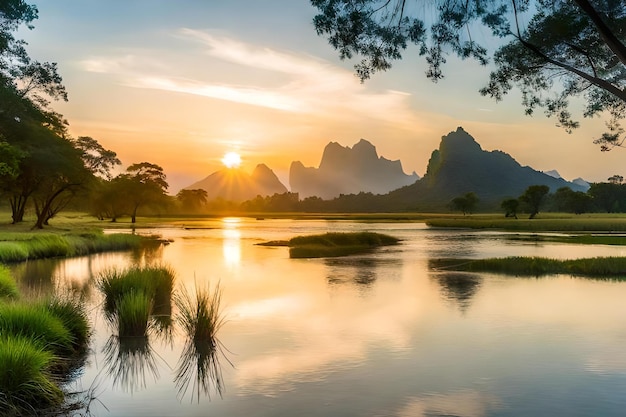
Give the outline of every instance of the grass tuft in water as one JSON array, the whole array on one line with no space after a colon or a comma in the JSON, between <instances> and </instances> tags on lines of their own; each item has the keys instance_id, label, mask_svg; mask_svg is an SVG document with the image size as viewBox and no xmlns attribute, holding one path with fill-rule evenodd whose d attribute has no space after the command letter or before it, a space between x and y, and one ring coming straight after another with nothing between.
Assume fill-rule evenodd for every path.
<instances>
[{"instance_id":1,"label":"grass tuft in water","mask_svg":"<svg viewBox=\"0 0 626 417\"><path fill-rule=\"evenodd\" d=\"M64 401L64 394L60 389L51 379L48 371L55 359L53 354L26 337L3 335L0 339L0 410L4 410L2 415L36 415L37 410L58 406Z\"/></svg>"},{"instance_id":2,"label":"grass tuft in water","mask_svg":"<svg viewBox=\"0 0 626 417\"><path fill-rule=\"evenodd\" d=\"M141 290L133 290L128 293L124 294L117 303L116 308L115 321L117 325L119 338L130 337L146 337L148 333L150 321L150 316L152 311L153 305L152 297Z\"/></svg>"},{"instance_id":3,"label":"grass tuft in water","mask_svg":"<svg viewBox=\"0 0 626 417\"><path fill-rule=\"evenodd\" d=\"M195 301L184 288L175 299L175 301L178 311L177 321L189 338L194 341L199 341L208 342L214 344L217 332L224 323L224 319L220 310L221 300L221 290L218 284L211 293L210 288L202 289L196 289Z\"/></svg>"},{"instance_id":4,"label":"grass tuft in water","mask_svg":"<svg viewBox=\"0 0 626 417\"><path fill-rule=\"evenodd\" d=\"M105 296L104 308L107 315L115 314L116 307L124 295L133 291L138 292L142 292L149 296L151 300L155 311L150 313L162 315L171 313L171 302L175 280L175 274L171 268L165 267L134 267L124 270L110 270L102 274L99 279L97 284L100 290Z\"/></svg>"}]
</instances>

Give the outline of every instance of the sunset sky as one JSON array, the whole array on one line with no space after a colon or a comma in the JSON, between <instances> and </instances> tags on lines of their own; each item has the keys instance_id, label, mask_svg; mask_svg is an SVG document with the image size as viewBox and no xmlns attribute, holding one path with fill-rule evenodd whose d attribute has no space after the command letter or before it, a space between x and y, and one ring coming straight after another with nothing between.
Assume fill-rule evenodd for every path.
<instances>
[{"instance_id":1,"label":"sunset sky","mask_svg":"<svg viewBox=\"0 0 626 417\"><path fill-rule=\"evenodd\" d=\"M626 149L602 153L592 141L604 128L600 120L582 120L582 127L570 135L542 115L524 116L518 91L498 103L477 93L488 79L488 70L474 63L449 57L444 80L435 85L424 77L425 65L413 48L389 72L378 74L362 85L354 74L352 62L342 62L324 38L317 36L311 22L316 11L307 0L179 0L35 0L40 14L33 31L22 31L20 35L29 42L29 52L34 59L57 62L69 94L69 102L52 105L68 119L72 136L91 136L118 154L125 166L145 160L163 166L173 193L223 167L221 160L227 151L241 154L244 169L251 171L257 163L267 163L288 187L288 169L292 160L300 160L307 166L318 166L324 146L331 140L350 147L364 137L376 146L379 154L391 160L401 159L405 172L423 175L432 150L437 148L441 137L462 125L486 150L501 150L537 170L558 170L566 180L582 177L589 181L603 181L613 174L625 175Z\"/></svg>"}]
</instances>

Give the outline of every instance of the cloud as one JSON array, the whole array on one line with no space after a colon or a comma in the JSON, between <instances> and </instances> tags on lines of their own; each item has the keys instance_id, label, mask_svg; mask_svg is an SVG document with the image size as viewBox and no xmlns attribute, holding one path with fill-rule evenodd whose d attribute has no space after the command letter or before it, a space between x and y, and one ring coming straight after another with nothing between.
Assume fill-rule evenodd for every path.
<instances>
[{"instance_id":1,"label":"cloud","mask_svg":"<svg viewBox=\"0 0 626 417\"><path fill-rule=\"evenodd\" d=\"M351 70L343 68L313 56L289 51L282 51L192 29L181 29L178 34L191 52L190 42L202 45L204 54L188 53L194 60L194 68L184 65L166 67L165 62L176 62L176 57L168 55L178 53L170 50L147 52L129 54L119 57L93 57L81 63L83 69L90 72L114 74L121 78L120 82L128 86L188 94L294 113L355 122L372 119L381 120L394 125L415 126L418 122L410 107L411 95L402 91L384 90L376 91L373 86L361 84ZM226 81L233 78L225 67L236 69L238 84ZM196 70L196 74L180 76L181 71L190 72ZM197 68L208 68L199 76ZM156 59L157 54L162 62Z\"/></svg>"}]
</instances>

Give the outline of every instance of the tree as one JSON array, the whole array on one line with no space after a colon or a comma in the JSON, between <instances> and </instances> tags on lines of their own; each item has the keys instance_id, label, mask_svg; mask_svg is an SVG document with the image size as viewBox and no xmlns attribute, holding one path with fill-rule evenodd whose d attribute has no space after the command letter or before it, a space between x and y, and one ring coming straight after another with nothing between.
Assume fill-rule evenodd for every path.
<instances>
[{"instance_id":1,"label":"tree","mask_svg":"<svg viewBox=\"0 0 626 417\"><path fill-rule=\"evenodd\" d=\"M519 205L519 200L511 198L512 199L507 199L503 200L501 204L501 208L505 211L505 217L513 217L517 220L517 213Z\"/></svg>"},{"instance_id":2,"label":"tree","mask_svg":"<svg viewBox=\"0 0 626 417\"><path fill-rule=\"evenodd\" d=\"M177 192L176 198L180 203L183 209L194 212L200 210L204 206L205 206L208 200L208 194L206 190L202 189L194 189L190 190L184 189Z\"/></svg>"},{"instance_id":3,"label":"tree","mask_svg":"<svg viewBox=\"0 0 626 417\"><path fill-rule=\"evenodd\" d=\"M451 201L450 205L453 210L462 211L463 215L470 214L474 211L477 204L479 200L475 193L470 192L460 197L455 198Z\"/></svg>"},{"instance_id":4,"label":"tree","mask_svg":"<svg viewBox=\"0 0 626 417\"><path fill-rule=\"evenodd\" d=\"M529 207L530 213L529 218L532 219L539 213L539 210L550 190L548 186L544 185L532 185L525 190L524 194L519 197L519 200L525 203Z\"/></svg>"},{"instance_id":5,"label":"tree","mask_svg":"<svg viewBox=\"0 0 626 417\"><path fill-rule=\"evenodd\" d=\"M620 184L624 181L624 177L616 174L608 178L608 182L612 184Z\"/></svg>"},{"instance_id":6,"label":"tree","mask_svg":"<svg viewBox=\"0 0 626 417\"><path fill-rule=\"evenodd\" d=\"M569 132L580 125L569 112L569 99L582 96L587 103L582 116L589 117L603 113L608 114L607 131L594 141L605 151L622 145L626 137L619 121L626 116L626 28L626 0L476 0L472 1L438 0L426 5L416 0L310 0L321 11L313 20L318 35L325 36L343 59L359 56L363 58L354 68L362 81L370 78L373 73L390 69L393 61L401 59L404 50L413 43L428 63L427 77L435 81L442 79L447 54L451 52L463 59L472 58L484 66L490 61L489 40L480 45L471 34L480 25L485 26L494 38L506 42L493 53L495 68L491 73L489 84L480 90L481 94L500 100L516 85L521 91L526 114L533 114L537 108L543 108L547 116L556 116L559 125Z\"/></svg>"},{"instance_id":7,"label":"tree","mask_svg":"<svg viewBox=\"0 0 626 417\"><path fill-rule=\"evenodd\" d=\"M118 191L127 199L130 209L131 223L135 223L138 210L141 207L150 204L158 204L164 202L168 185L163 169L158 165L147 162L133 164L128 167L125 174L121 174L117 177Z\"/></svg>"}]
</instances>

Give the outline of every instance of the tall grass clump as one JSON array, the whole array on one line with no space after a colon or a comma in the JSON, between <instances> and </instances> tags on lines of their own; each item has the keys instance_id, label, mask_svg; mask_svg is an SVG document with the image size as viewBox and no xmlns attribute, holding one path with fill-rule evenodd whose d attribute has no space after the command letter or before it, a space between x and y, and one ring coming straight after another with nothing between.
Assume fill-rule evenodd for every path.
<instances>
[{"instance_id":1,"label":"tall grass clump","mask_svg":"<svg viewBox=\"0 0 626 417\"><path fill-rule=\"evenodd\" d=\"M63 324L62 320L56 317L49 311L37 304L14 303L0 304L0 332L3 337L11 336L28 338L43 348L49 349L55 354L61 356L67 355L73 353L74 340L71 333Z\"/></svg>"},{"instance_id":2,"label":"tall grass clump","mask_svg":"<svg viewBox=\"0 0 626 417\"><path fill-rule=\"evenodd\" d=\"M80 353L85 352L87 349L91 332L91 327L89 323L88 315L84 303L78 298L68 295L64 296L56 295L44 302L44 306L52 315L60 320L65 328L69 331L72 337L72 347L75 352Z\"/></svg>"},{"instance_id":3,"label":"tall grass clump","mask_svg":"<svg viewBox=\"0 0 626 417\"><path fill-rule=\"evenodd\" d=\"M36 410L49 408L61 405L64 399L64 394L56 384L51 380L49 370L55 359L53 354L26 337L3 335L0 339L0 410L4 411L3 415L36 415Z\"/></svg>"},{"instance_id":4,"label":"tall grass clump","mask_svg":"<svg viewBox=\"0 0 626 417\"><path fill-rule=\"evenodd\" d=\"M175 274L171 268L159 266L161 267L134 267L124 270L110 270L102 274L98 282L98 287L104 295L104 308L107 319L117 328L119 337L127 337L146 336L152 322L156 323L154 327L162 333L167 333L167 324L172 322L166 318L171 315L172 296L174 291Z\"/></svg>"},{"instance_id":5,"label":"tall grass clump","mask_svg":"<svg viewBox=\"0 0 626 417\"><path fill-rule=\"evenodd\" d=\"M178 309L177 321L189 338L195 341L209 342L211 345L215 345L217 332L224 323L224 319L221 311L221 291L218 283L212 292L208 288L204 289L196 289L195 301L184 288L175 298L175 303Z\"/></svg>"},{"instance_id":6,"label":"tall grass clump","mask_svg":"<svg viewBox=\"0 0 626 417\"><path fill-rule=\"evenodd\" d=\"M98 281L98 287L105 297L105 312L108 314L114 314L116 306L124 295L132 291L141 291L148 295L153 301L153 306L160 314L163 310L171 312L171 301L174 289L175 277L175 273L170 267L134 267L124 270L117 270L113 269L105 272L101 275Z\"/></svg>"},{"instance_id":7,"label":"tall grass clump","mask_svg":"<svg viewBox=\"0 0 626 417\"><path fill-rule=\"evenodd\" d=\"M0 265L0 299L15 299L19 297L19 293L17 285L8 268L4 266Z\"/></svg>"},{"instance_id":8,"label":"tall grass clump","mask_svg":"<svg viewBox=\"0 0 626 417\"><path fill-rule=\"evenodd\" d=\"M140 290L133 290L128 293L123 295L116 305L116 312L114 320L117 324L118 334L119 337L146 337L148 333L150 318L153 306L152 298L147 294Z\"/></svg>"}]
</instances>

